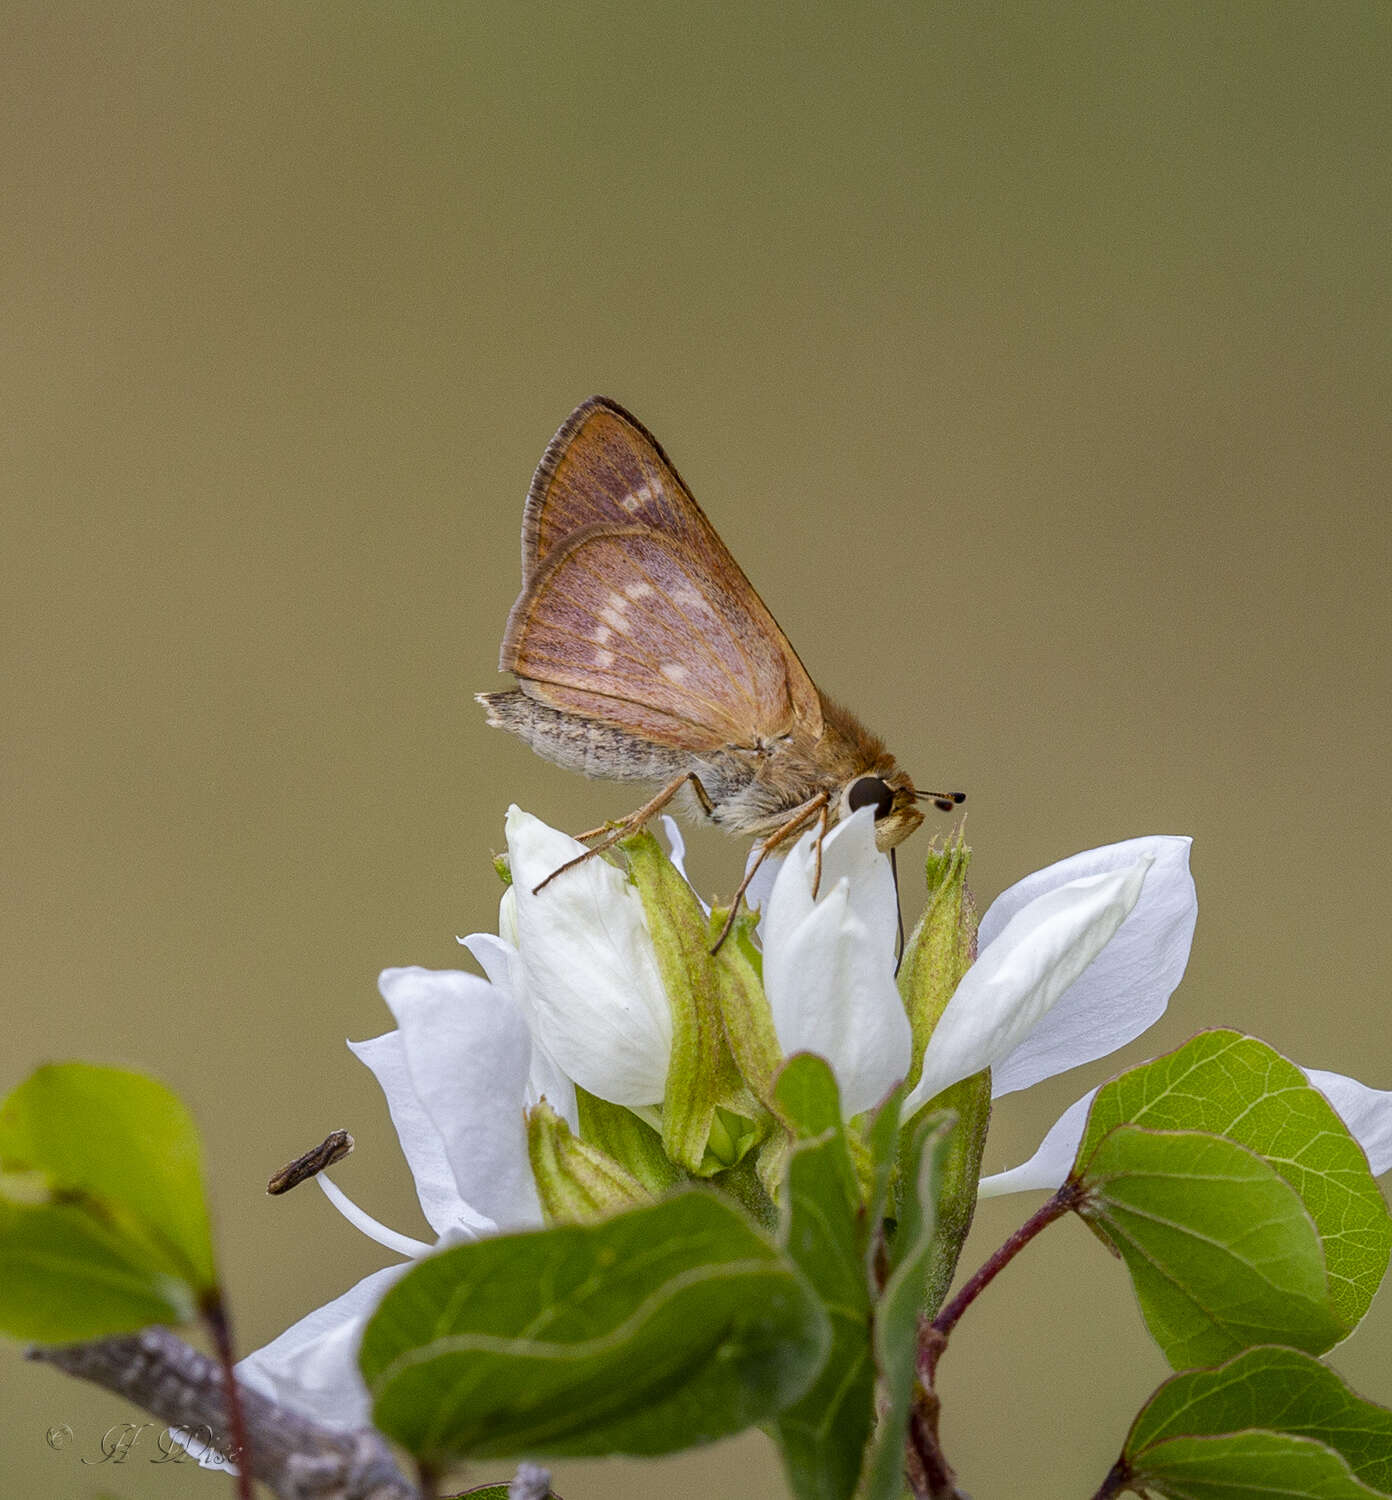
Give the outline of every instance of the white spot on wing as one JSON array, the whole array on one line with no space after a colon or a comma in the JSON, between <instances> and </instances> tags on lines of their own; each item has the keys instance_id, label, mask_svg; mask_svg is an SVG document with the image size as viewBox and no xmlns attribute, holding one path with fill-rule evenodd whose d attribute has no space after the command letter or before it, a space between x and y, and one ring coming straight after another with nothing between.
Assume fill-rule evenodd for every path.
<instances>
[{"instance_id":1,"label":"white spot on wing","mask_svg":"<svg viewBox=\"0 0 1392 1500\"><path fill-rule=\"evenodd\" d=\"M662 665L660 670L663 676L675 684L682 684L688 675L688 669L684 664L668 662Z\"/></svg>"},{"instance_id":2,"label":"white spot on wing","mask_svg":"<svg viewBox=\"0 0 1392 1500\"><path fill-rule=\"evenodd\" d=\"M626 587L625 592L629 600L638 600L651 595L654 591L651 585L645 582L636 582L630 584Z\"/></svg>"},{"instance_id":3,"label":"white spot on wing","mask_svg":"<svg viewBox=\"0 0 1392 1500\"><path fill-rule=\"evenodd\" d=\"M592 640L601 647L607 645L612 635L612 629L607 625L601 625L596 628L592 635Z\"/></svg>"},{"instance_id":4,"label":"white spot on wing","mask_svg":"<svg viewBox=\"0 0 1392 1500\"><path fill-rule=\"evenodd\" d=\"M657 489L651 482L645 482L630 493L623 496L620 502L621 507L628 513L633 514L645 504L656 497Z\"/></svg>"},{"instance_id":5,"label":"white spot on wing","mask_svg":"<svg viewBox=\"0 0 1392 1500\"><path fill-rule=\"evenodd\" d=\"M688 584L683 584L674 593L675 601L687 608L706 609L706 603L700 593Z\"/></svg>"},{"instance_id":6,"label":"white spot on wing","mask_svg":"<svg viewBox=\"0 0 1392 1500\"><path fill-rule=\"evenodd\" d=\"M625 619L621 609L617 609L607 606L599 612L601 618L614 632L625 633L627 628Z\"/></svg>"},{"instance_id":7,"label":"white spot on wing","mask_svg":"<svg viewBox=\"0 0 1392 1500\"><path fill-rule=\"evenodd\" d=\"M611 667L614 661L614 655L611 651L600 649L595 654L594 663L596 667L603 669Z\"/></svg>"}]
</instances>

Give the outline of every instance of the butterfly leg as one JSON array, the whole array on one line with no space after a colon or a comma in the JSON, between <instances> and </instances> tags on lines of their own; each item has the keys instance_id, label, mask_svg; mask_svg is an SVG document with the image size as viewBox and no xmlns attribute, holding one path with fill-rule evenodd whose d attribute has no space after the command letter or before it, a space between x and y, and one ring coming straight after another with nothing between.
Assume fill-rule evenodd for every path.
<instances>
[{"instance_id":1,"label":"butterfly leg","mask_svg":"<svg viewBox=\"0 0 1392 1500\"><path fill-rule=\"evenodd\" d=\"M720 933L710 951L712 955L716 954L729 935L747 890L759 868L767 857L790 838L803 830L816 818L820 818L824 834L829 815L829 793L822 792L795 810L787 822L759 843L757 854L750 864L738 888ZM818 843L818 881L820 877L820 835Z\"/></svg>"},{"instance_id":2,"label":"butterfly leg","mask_svg":"<svg viewBox=\"0 0 1392 1500\"><path fill-rule=\"evenodd\" d=\"M812 894L814 901L819 893L822 870L823 845L829 826L829 799L825 799L821 805L818 831L815 844L815 862Z\"/></svg>"},{"instance_id":3,"label":"butterfly leg","mask_svg":"<svg viewBox=\"0 0 1392 1500\"><path fill-rule=\"evenodd\" d=\"M692 772L685 772L676 777L640 808L616 822L578 835L580 842L600 836L600 842L561 865L535 887L533 893L537 893L563 872L584 862L594 856L602 853L641 828L669 804L688 781L702 805L708 812L713 808L710 799L696 774Z\"/></svg>"}]
</instances>

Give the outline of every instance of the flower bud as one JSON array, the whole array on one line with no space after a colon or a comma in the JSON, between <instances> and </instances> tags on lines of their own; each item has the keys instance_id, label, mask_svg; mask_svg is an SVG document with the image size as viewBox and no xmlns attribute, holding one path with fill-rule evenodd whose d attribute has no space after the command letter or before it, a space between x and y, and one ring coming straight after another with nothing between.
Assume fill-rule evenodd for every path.
<instances>
[{"instance_id":1,"label":"flower bud","mask_svg":"<svg viewBox=\"0 0 1392 1500\"><path fill-rule=\"evenodd\" d=\"M651 1194L658 1196L685 1179L685 1174L664 1152L659 1131L633 1110L617 1105L577 1088L576 1093L579 1133L584 1141L600 1150L630 1173Z\"/></svg>"},{"instance_id":2,"label":"flower bud","mask_svg":"<svg viewBox=\"0 0 1392 1500\"><path fill-rule=\"evenodd\" d=\"M626 1170L603 1151L573 1135L565 1121L543 1100L527 1114L528 1153L540 1201L548 1223L589 1222L617 1211L652 1201L652 1195Z\"/></svg>"}]
</instances>

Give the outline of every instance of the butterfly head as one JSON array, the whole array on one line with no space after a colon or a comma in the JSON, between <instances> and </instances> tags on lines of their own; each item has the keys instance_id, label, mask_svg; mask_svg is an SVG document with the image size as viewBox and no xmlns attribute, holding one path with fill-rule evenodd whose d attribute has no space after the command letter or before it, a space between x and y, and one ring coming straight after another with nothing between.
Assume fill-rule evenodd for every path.
<instances>
[{"instance_id":1,"label":"butterfly head","mask_svg":"<svg viewBox=\"0 0 1392 1500\"><path fill-rule=\"evenodd\" d=\"M924 815L917 805L917 793L907 772L897 770L885 776L863 775L855 777L842 788L839 801L839 814L843 818L863 806L873 806L877 849L883 852L893 848L914 832L923 820Z\"/></svg>"}]
</instances>

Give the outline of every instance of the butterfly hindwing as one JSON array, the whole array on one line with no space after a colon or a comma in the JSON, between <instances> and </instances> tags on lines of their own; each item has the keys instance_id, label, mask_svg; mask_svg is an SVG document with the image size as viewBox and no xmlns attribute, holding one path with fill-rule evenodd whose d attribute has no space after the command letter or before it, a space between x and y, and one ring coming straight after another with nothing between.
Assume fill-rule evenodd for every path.
<instances>
[{"instance_id":1,"label":"butterfly hindwing","mask_svg":"<svg viewBox=\"0 0 1392 1500\"><path fill-rule=\"evenodd\" d=\"M532 694L556 707L608 720L656 742L700 750L773 739L791 730L799 717L787 655L768 646L766 624L773 623L752 590L733 587L702 556L672 538L636 528L596 525L582 529L550 554L509 617L501 663L523 680Z\"/></svg>"}]
</instances>

